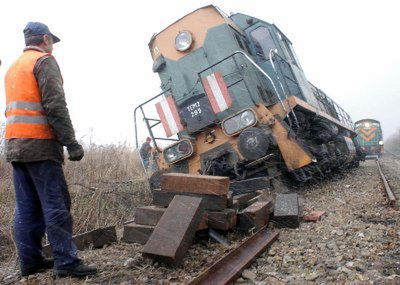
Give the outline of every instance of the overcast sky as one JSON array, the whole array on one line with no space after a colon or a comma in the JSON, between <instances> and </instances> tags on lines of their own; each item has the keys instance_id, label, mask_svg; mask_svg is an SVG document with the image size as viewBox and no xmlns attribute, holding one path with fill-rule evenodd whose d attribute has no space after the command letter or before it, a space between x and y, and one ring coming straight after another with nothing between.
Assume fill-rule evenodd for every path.
<instances>
[{"instance_id":1,"label":"overcast sky","mask_svg":"<svg viewBox=\"0 0 400 285\"><path fill-rule=\"evenodd\" d=\"M330 96L350 114L354 121L368 117L380 120L387 137L400 127L400 38L399 34L400 22L398 1L349 1L344 0L326 1L317 0L297 1L267 1L205 1L199 0L139 1L103 1L14 1L1 1L0 29L1 33L0 56L2 63L0 70L0 80L4 82L4 73L16 58L21 54L24 44L22 31L28 21L38 21L46 23L54 34L61 38L61 42L55 45L54 54L61 68L67 100L71 116L78 138L88 141L90 137L98 144L125 142L132 145L134 141L133 111L135 106L158 93L160 84L158 76L152 72L152 62L148 47L148 43L152 35L193 10L212 3L227 13L238 12L254 16L277 25L291 40L308 79ZM3 82L0 86L0 110L6 109ZM6 120L2 115L0 121ZM147 135L142 133L142 139Z\"/></svg>"}]
</instances>

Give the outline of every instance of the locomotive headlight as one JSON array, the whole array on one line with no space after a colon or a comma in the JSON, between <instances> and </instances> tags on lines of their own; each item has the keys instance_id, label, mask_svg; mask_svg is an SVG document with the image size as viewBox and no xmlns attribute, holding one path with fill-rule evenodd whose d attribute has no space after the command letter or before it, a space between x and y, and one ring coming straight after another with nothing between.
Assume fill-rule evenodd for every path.
<instances>
[{"instance_id":1,"label":"locomotive headlight","mask_svg":"<svg viewBox=\"0 0 400 285\"><path fill-rule=\"evenodd\" d=\"M256 114L250 109L247 109L226 119L222 122L222 128L226 135L230 136L234 135L243 130L249 127L254 126L257 122Z\"/></svg>"},{"instance_id":2,"label":"locomotive headlight","mask_svg":"<svg viewBox=\"0 0 400 285\"><path fill-rule=\"evenodd\" d=\"M244 126L249 126L255 123L255 118L256 120L254 113L252 111L248 110L248 111L243 112L240 117L240 121L243 127Z\"/></svg>"},{"instance_id":3,"label":"locomotive headlight","mask_svg":"<svg viewBox=\"0 0 400 285\"><path fill-rule=\"evenodd\" d=\"M182 31L176 36L175 41L175 46L177 50L182 52L188 50L191 46L193 42L193 38L190 32L188 31Z\"/></svg>"},{"instance_id":4,"label":"locomotive headlight","mask_svg":"<svg viewBox=\"0 0 400 285\"><path fill-rule=\"evenodd\" d=\"M190 141L188 140L182 140L167 148L163 151L163 154L165 159L167 163L171 164L175 163L192 155L194 151L193 152L193 147Z\"/></svg>"},{"instance_id":5,"label":"locomotive headlight","mask_svg":"<svg viewBox=\"0 0 400 285\"><path fill-rule=\"evenodd\" d=\"M176 160L178 156L176 150L172 148L170 149L168 149L164 151L164 156L167 161L174 161Z\"/></svg>"},{"instance_id":6,"label":"locomotive headlight","mask_svg":"<svg viewBox=\"0 0 400 285\"><path fill-rule=\"evenodd\" d=\"M378 141L380 142L377 144L382 145L385 143L383 141Z\"/></svg>"}]
</instances>

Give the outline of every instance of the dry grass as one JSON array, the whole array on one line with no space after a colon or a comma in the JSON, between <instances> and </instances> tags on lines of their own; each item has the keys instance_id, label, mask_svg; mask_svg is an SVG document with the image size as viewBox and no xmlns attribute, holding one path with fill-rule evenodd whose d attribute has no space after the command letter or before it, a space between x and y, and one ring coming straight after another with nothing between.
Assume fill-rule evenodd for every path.
<instances>
[{"instance_id":1,"label":"dry grass","mask_svg":"<svg viewBox=\"0 0 400 285\"><path fill-rule=\"evenodd\" d=\"M5 258L13 251L12 232L11 228L13 216L13 211L15 203L15 199L13 190L12 185L12 180L11 169L10 165L6 164L3 158L4 157L2 152L0 148L0 261Z\"/></svg>"},{"instance_id":2,"label":"dry grass","mask_svg":"<svg viewBox=\"0 0 400 285\"><path fill-rule=\"evenodd\" d=\"M74 220L74 233L81 233L102 226L118 224L132 217L134 208L141 205L150 203L150 192L148 188L147 180L137 156L136 152L124 144L101 146L90 144L85 147L85 158L79 162L71 162L67 160L64 166L64 170L72 201L72 213ZM0 261L15 258L15 250L12 240L13 213L15 205L15 200L12 182L12 172L11 165L5 162L3 149L0 144Z\"/></svg>"}]
</instances>

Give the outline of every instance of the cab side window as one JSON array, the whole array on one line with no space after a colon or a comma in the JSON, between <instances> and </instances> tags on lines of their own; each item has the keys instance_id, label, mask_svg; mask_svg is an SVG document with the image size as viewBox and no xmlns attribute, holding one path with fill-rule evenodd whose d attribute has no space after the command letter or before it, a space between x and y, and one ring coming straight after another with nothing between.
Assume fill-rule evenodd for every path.
<instances>
[{"instance_id":1,"label":"cab side window","mask_svg":"<svg viewBox=\"0 0 400 285\"><path fill-rule=\"evenodd\" d=\"M276 47L274 43L268 28L264 27L259 27L250 33L256 52L257 56L266 61L269 57L269 53L271 49L276 49Z\"/></svg>"},{"instance_id":2,"label":"cab side window","mask_svg":"<svg viewBox=\"0 0 400 285\"><path fill-rule=\"evenodd\" d=\"M280 32L277 32L278 37L280 40L281 46L287 60L288 61L297 66L301 69L301 67L298 60L291 43L285 36L282 36Z\"/></svg>"}]
</instances>

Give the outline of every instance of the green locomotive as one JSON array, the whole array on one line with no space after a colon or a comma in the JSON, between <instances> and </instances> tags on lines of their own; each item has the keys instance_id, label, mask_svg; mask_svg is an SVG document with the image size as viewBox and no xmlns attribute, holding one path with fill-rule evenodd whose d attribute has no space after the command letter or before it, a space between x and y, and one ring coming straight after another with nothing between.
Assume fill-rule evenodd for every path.
<instances>
[{"instance_id":1,"label":"green locomotive","mask_svg":"<svg viewBox=\"0 0 400 285\"><path fill-rule=\"evenodd\" d=\"M379 121L372 119L363 119L355 122L355 130L357 135L356 139L362 150L366 155L366 157L381 157L383 153L384 149L384 145L382 131L381 126Z\"/></svg>"},{"instance_id":2,"label":"green locomotive","mask_svg":"<svg viewBox=\"0 0 400 285\"><path fill-rule=\"evenodd\" d=\"M135 110L135 127L139 110L158 153L155 157L157 172L178 172L228 176L235 181L258 177L272 177L277 169L300 182L305 182L314 177L324 177L332 171L358 165L359 158L356 151L354 125L349 115L321 90L307 80L290 40L277 26L251 16L238 13L228 16L215 6L210 5L198 9L178 20L151 38L149 46L153 61L153 70L160 76L162 92L139 105ZM160 144L169 140L171 144L161 149ZM136 143L138 147L139 138L136 130ZM162 125L164 130L155 130Z\"/></svg>"}]
</instances>

